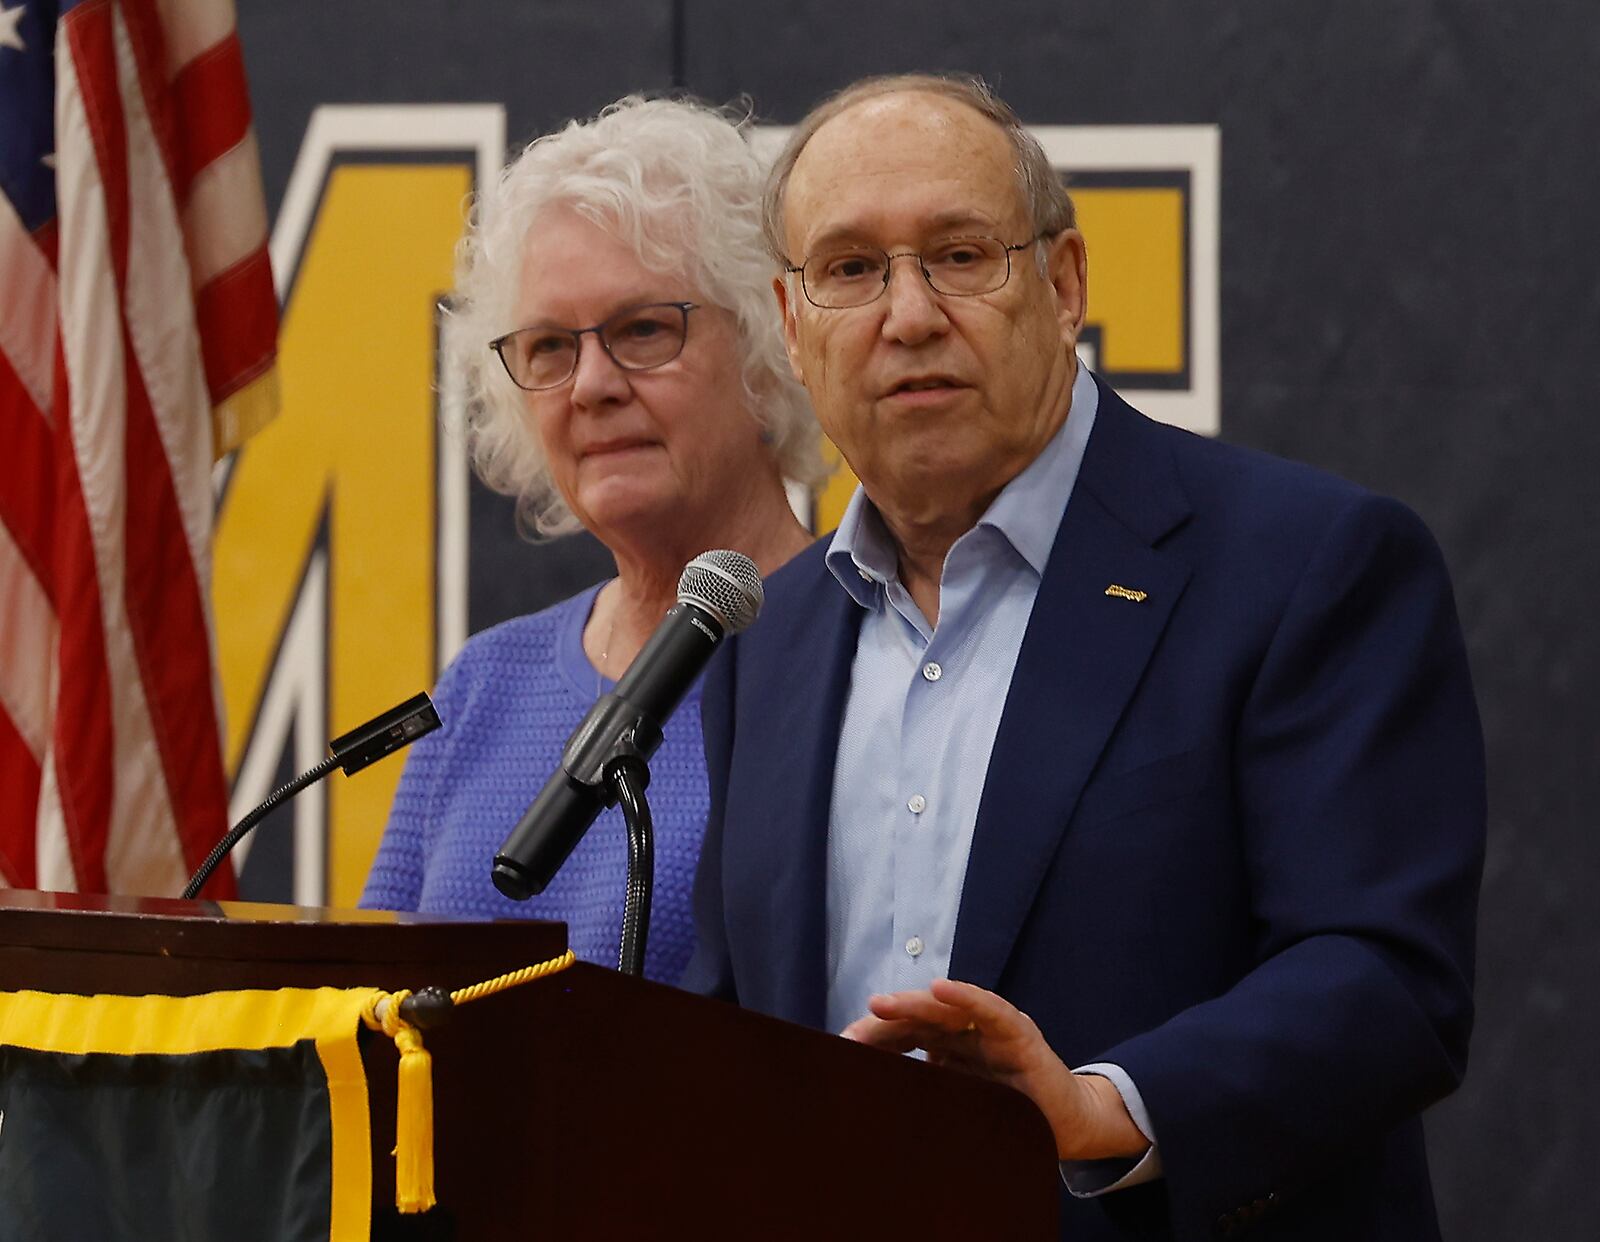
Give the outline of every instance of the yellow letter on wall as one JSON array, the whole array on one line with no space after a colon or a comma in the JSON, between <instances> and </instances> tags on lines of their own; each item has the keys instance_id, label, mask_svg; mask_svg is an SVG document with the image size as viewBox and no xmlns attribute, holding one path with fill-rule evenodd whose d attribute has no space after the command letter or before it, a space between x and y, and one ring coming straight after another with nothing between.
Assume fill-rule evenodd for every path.
<instances>
[{"instance_id":1,"label":"yellow letter on wall","mask_svg":"<svg viewBox=\"0 0 1600 1242\"><path fill-rule=\"evenodd\" d=\"M300 721L298 727L338 735L433 683L435 675L436 490L436 300L451 284L452 255L472 177L468 164L342 164L331 168L284 315L279 365L284 401L280 418L240 450L219 516L214 552L214 592L231 777L239 773L308 564L325 529L328 567L326 638L327 721ZM325 902L346 907L357 901L403 764L394 757L352 778L332 777Z\"/></svg>"}]
</instances>

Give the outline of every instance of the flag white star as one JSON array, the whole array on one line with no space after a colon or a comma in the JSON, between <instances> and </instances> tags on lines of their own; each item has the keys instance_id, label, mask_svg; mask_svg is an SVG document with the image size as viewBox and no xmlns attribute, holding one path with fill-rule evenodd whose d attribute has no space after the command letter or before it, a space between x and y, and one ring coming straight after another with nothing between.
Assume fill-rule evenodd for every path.
<instances>
[{"instance_id":1,"label":"flag white star","mask_svg":"<svg viewBox=\"0 0 1600 1242\"><path fill-rule=\"evenodd\" d=\"M25 46L18 31L19 23L25 12L24 4L8 11L0 1L0 48L13 48L19 51L26 51Z\"/></svg>"}]
</instances>

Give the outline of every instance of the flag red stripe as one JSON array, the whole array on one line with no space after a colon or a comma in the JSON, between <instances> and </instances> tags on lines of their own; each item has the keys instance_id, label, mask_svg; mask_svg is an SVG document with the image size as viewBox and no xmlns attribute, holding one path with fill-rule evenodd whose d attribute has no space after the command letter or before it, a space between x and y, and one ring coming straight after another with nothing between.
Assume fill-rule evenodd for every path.
<instances>
[{"instance_id":1,"label":"flag red stripe","mask_svg":"<svg viewBox=\"0 0 1600 1242\"><path fill-rule=\"evenodd\" d=\"M33 232L34 239L53 271L58 268L58 222L53 218Z\"/></svg>"},{"instance_id":2,"label":"flag red stripe","mask_svg":"<svg viewBox=\"0 0 1600 1242\"><path fill-rule=\"evenodd\" d=\"M187 200L189 189L198 173L243 140L252 122L241 46L235 32L185 66L171 83L171 102L176 115L184 118L185 123L175 149L174 190L180 205Z\"/></svg>"},{"instance_id":3,"label":"flag red stripe","mask_svg":"<svg viewBox=\"0 0 1600 1242\"><path fill-rule=\"evenodd\" d=\"M48 597L53 596L50 569L52 559L53 465L54 450L50 425L36 406L4 352L0 350L0 444L6 447L0 455L0 518Z\"/></svg>"},{"instance_id":4,"label":"flag red stripe","mask_svg":"<svg viewBox=\"0 0 1600 1242\"><path fill-rule=\"evenodd\" d=\"M196 295L196 313L201 339L208 387L214 403L219 403L273 366L278 312L276 294L266 245L209 282Z\"/></svg>"},{"instance_id":5,"label":"flag red stripe","mask_svg":"<svg viewBox=\"0 0 1600 1242\"><path fill-rule=\"evenodd\" d=\"M192 562L168 462L124 311L120 317L125 386L125 581L123 603L139 667L139 675L183 854L191 869L204 859L212 844L226 831L227 786L222 773L210 672L210 644L197 575ZM110 14L74 29L74 57L80 83L95 79L95 90L84 92L89 128L100 160L113 267L120 301L126 305L130 203L126 159L127 136L120 92L103 90L97 70L116 82L115 65L101 59L112 53ZM211 889L220 896L232 895L232 871L224 871Z\"/></svg>"},{"instance_id":6,"label":"flag red stripe","mask_svg":"<svg viewBox=\"0 0 1600 1242\"><path fill-rule=\"evenodd\" d=\"M9 612L27 623L8 649L41 652L37 679L7 684L0 740L0 880L106 891L111 883L161 886L180 861L194 867L226 828L227 800L203 581L210 529L204 379L215 402L271 369L278 309L260 231L259 182L245 173L254 155L242 54L225 4L198 12L147 0L84 0L61 18L56 66L61 219L34 234L53 269L66 257L49 411L40 375L25 388L11 358L0 357L0 510L7 570L26 593ZM234 875L225 869L209 892L232 894ZM174 38L187 64L168 66L167 49ZM198 277L186 264L203 255L208 271ZM179 208L196 188L204 190L187 213ZM259 252L210 275L252 246Z\"/></svg>"},{"instance_id":7,"label":"flag red stripe","mask_svg":"<svg viewBox=\"0 0 1600 1242\"><path fill-rule=\"evenodd\" d=\"M102 619L100 586L88 521L67 417L69 385L64 358L58 343L55 389L58 406L63 412L55 425L57 522L53 576L59 628L58 666L59 679L54 730L56 775L78 891L107 892L105 861L114 785L111 691Z\"/></svg>"},{"instance_id":8,"label":"flag red stripe","mask_svg":"<svg viewBox=\"0 0 1600 1242\"><path fill-rule=\"evenodd\" d=\"M72 56L74 74L84 103L99 170L106 213L114 275L119 296L125 288L129 239L128 180L126 135L114 41L113 13L109 0L91 0L70 11L62 22ZM58 400L58 410L68 407Z\"/></svg>"},{"instance_id":9,"label":"flag red stripe","mask_svg":"<svg viewBox=\"0 0 1600 1242\"><path fill-rule=\"evenodd\" d=\"M205 167L243 140L252 122L244 60L235 30L185 64L169 83L165 78L166 38L154 0L121 0L121 8L135 57L140 84L177 203L186 203L194 179Z\"/></svg>"},{"instance_id":10,"label":"flag red stripe","mask_svg":"<svg viewBox=\"0 0 1600 1242\"><path fill-rule=\"evenodd\" d=\"M207 623L201 606L200 584L182 532L182 521L164 449L127 326L123 325L128 414L125 452L127 500L125 604L153 728L186 862L192 871L204 860L214 842L226 832L226 784L221 765L211 683ZM211 891L215 896L231 896L232 871L226 870Z\"/></svg>"},{"instance_id":11,"label":"flag red stripe","mask_svg":"<svg viewBox=\"0 0 1600 1242\"><path fill-rule=\"evenodd\" d=\"M117 0L134 58L140 88L156 139L169 184L175 183L182 135L167 87L165 71L165 37L159 12L153 0Z\"/></svg>"},{"instance_id":12,"label":"flag red stripe","mask_svg":"<svg viewBox=\"0 0 1600 1242\"><path fill-rule=\"evenodd\" d=\"M36 834L34 814L41 774L39 763L5 712L0 709L0 789L5 792L0 801L0 878L13 887L32 888L35 882L35 860Z\"/></svg>"},{"instance_id":13,"label":"flag red stripe","mask_svg":"<svg viewBox=\"0 0 1600 1242\"><path fill-rule=\"evenodd\" d=\"M115 739L110 668L108 662L99 576L72 432L69 376L58 338L55 429L58 500L56 558L53 572L60 629L58 655L59 673L54 758L68 845L78 891L107 892L106 858L115 789ZM124 288L128 245L127 154L114 42L113 13L109 0L90 0L66 14L61 25L72 61L71 69L58 63L58 73L73 72L84 104L104 193L109 245L118 291Z\"/></svg>"}]
</instances>

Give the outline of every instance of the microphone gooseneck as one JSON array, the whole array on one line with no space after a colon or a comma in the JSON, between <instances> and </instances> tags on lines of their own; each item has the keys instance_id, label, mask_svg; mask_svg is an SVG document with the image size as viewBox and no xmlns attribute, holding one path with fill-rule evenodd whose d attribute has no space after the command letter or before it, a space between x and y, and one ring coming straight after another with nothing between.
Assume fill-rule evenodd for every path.
<instances>
[{"instance_id":1,"label":"microphone gooseneck","mask_svg":"<svg viewBox=\"0 0 1600 1242\"><path fill-rule=\"evenodd\" d=\"M439 727L441 720L427 693L420 693L360 726L334 739L329 745L330 757L274 791L223 836L191 878L182 893L184 899L194 899L224 857L274 808L331 773L338 766L348 776Z\"/></svg>"},{"instance_id":2,"label":"microphone gooseneck","mask_svg":"<svg viewBox=\"0 0 1600 1242\"><path fill-rule=\"evenodd\" d=\"M619 795L609 770L620 761L631 761L641 791L649 773L645 765L661 743L661 729L726 635L739 632L756 619L764 596L759 571L749 558L737 552L716 549L695 557L679 577L679 597L611 693L602 696L566 742L561 762L497 852L491 873L495 886L508 897L523 901L545 889L602 809L617 804Z\"/></svg>"},{"instance_id":3,"label":"microphone gooseneck","mask_svg":"<svg viewBox=\"0 0 1600 1242\"><path fill-rule=\"evenodd\" d=\"M642 977L653 893L653 820L643 791L648 782L648 770L639 758L618 759L608 770L608 783L622 805L628 845L628 868L618 967L622 973Z\"/></svg>"},{"instance_id":4,"label":"microphone gooseneck","mask_svg":"<svg viewBox=\"0 0 1600 1242\"><path fill-rule=\"evenodd\" d=\"M339 765L337 757L331 755L323 761L275 790L261 803L249 812L221 838L188 882L181 895L186 900L194 899L219 864L231 851L268 813L306 788L327 776Z\"/></svg>"}]
</instances>

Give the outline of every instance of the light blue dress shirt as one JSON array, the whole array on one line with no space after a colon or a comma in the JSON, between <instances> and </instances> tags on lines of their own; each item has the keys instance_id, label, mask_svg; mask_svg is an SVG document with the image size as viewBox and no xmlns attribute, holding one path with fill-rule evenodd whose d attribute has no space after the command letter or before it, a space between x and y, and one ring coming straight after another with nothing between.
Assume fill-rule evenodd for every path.
<instances>
[{"instance_id":1,"label":"light blue dress shirt","mask_svg":"<svg viewBox=\"0 0 1600 1242\"><path fill-rule=\"evenodd\" d=\"M830 812L827 866L827 1022L837 1032L867 1012L867 998L874 993L924 989L948 972L968 856L991 753L1017 658L1045 567L1085 452L1099 401L1094 379L1080 363L1066 421L1036 459L1004 488L977 523L950 547L941 573L938 624L932 627L899 578L897 553L880 515L858 487L825 556L830 572L864 611L839 742ZM1081 1067L1112 1079L1152 1147L1141 1160L1063 1164L1063 1172L1074 1194L1095 1194L1148 1180L1160 1174L1149 1121L1131 1079L1117 1066Z\"/></svg>"}]
</instances>

